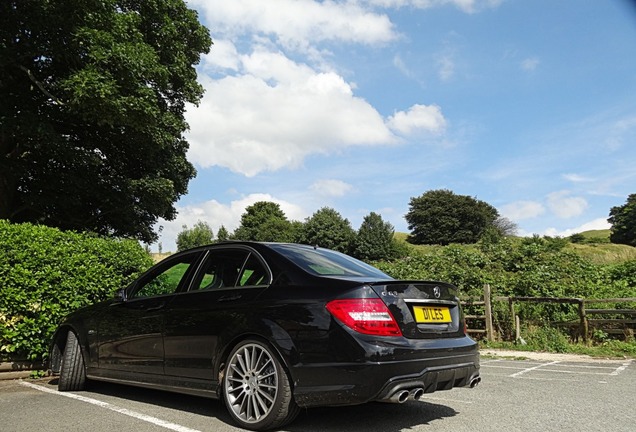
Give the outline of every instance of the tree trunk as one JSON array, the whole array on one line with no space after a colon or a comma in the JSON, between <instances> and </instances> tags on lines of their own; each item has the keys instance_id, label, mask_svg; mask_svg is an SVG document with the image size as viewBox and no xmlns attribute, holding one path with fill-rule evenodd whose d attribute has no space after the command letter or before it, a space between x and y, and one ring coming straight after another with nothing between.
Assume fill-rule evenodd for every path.
<instances>
[{"instance_id":1,"label":"tree trunk","mask_svg":"<svg viewBox=\"0 0 636 432\"><path fill-rule=\"evenodd\" d=\"M0 140L0 219L5 219L10 220L14 211L13 207L14 203L16 181L14 175L14 170L12 166L13 158L13 150L9 142L1 137Z\"/></svg>"}]
</instances>

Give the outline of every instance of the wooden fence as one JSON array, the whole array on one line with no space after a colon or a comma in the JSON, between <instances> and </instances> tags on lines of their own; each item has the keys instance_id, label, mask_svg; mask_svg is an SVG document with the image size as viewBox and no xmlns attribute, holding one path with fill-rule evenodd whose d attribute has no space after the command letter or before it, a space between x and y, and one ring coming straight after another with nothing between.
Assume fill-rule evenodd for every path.
<instances>
[{"instance_id":1,"label":"wooden fence","mask_svg":"<svg viewBox=\"0 0 636 432\"><path fill-rule=\"evenodd\" d=\"M577 298L527 297L491 297L491 285L485 284L483 299L467 299L461 302L464 308L474 310L479 309L479 313L465 314L469 334L479 335L490 341L497 339L494 329L492 306L493 302L506 302L508 306L511 327L514 331L514 340L520 340L520 320L517 311L517 304L526 303L572 304L577 306L578 316L577 321L554 322L550 325L568 328L573 339L583 338L584 343L588 341L593 330L597 329L609 334L633 337L636 329L636 298L583 299ZM616 304L619 303L634 303L634 308L592 308L593 304Z\"/></svg>"}]
</instances>

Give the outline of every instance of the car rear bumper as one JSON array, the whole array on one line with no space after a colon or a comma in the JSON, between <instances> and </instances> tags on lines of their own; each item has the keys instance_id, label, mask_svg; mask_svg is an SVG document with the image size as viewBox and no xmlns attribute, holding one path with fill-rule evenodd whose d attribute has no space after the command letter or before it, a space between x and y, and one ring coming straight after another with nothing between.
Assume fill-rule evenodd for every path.
<instances>
[{"instance_id":1,"label":"car rear bumper","mask_svg":"<svg viewBox=\"0 0 636 432\"><path fill-rule=\"evenodd\" d=\"M479 352L476 343L469 338L457 338L449 344L449 339L444 340L445 348L439 349L431 348L420 354L421 358L396 358L395 352L387 348L385 354L380 361L349 362L344 363L303 365L292 368L292 375L294 382L294 396L297 404L302 407L363 404L370 401L403 402L410 397L417 399L421 394L461 387L475 386L480 380L479 373Z\"/></svg>"}]
</instances>

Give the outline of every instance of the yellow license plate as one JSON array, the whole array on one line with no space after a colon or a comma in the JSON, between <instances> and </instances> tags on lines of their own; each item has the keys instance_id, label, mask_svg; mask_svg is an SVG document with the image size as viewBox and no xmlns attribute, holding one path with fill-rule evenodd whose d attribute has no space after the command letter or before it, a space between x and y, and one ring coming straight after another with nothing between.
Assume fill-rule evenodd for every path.
<instances>
[{"instance_id":1,"label":"yellow license plate","mask_svg":"<svg viewBox=\"0 0 636 432\"><path fill-rule=\"evenodd\" d=\"M415 319L417 323L449 323L452 321L450 311L447 307L416 306L414 308Z\"/></svg>"}]
</instances>

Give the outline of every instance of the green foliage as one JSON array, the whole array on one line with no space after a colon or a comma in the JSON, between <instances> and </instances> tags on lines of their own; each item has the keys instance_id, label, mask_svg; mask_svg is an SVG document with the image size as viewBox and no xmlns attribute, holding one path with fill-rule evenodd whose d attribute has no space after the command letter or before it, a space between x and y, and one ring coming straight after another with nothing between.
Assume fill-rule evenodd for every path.
<instances>
[{"instance_id":1,"label":"green foliage","mask_svg":"<svg viewBox=\"0 0 636 432\"><path fill-rule=\"evenodd\" d=\"M610 214L608 221L612 225L611 229L610 240L613 243L630 245L631 246L636 246L636 194L630 194L625 204L621 206L612 207L609 214Z\"/></svg>"},{"instance_id":2,"label":"green foliage","mask_svg":"<svg viewBox=\"0 0 636 432\"><path fill-rule=\"evenodd\" d=\"M185 156L188 146L183 135L187 129L184 114L187 103L198 104L204 89L197 83L195 66L211 44L208 30L199 23L195 11L189 9L183 0L146 1L8 0L0 3L0 170L0 218L18 222L35 222L66 229L135 238L149 243L157 238L153 228L159 217L170 220L175 216L174 202L187 191L188 181L195 176L195 169Z\"/></svg>"},{"instance_id":3,"label":"green foliage","mask_svg":"<svg viewBox=\"0 0 636 432\"><path fill-rule=\"evenodd\" d=\"M389 223L384 221L379 214L372 212L365 217L359 229L354 241L354 246L352 252L353 256L365 261L378 260L390 258L393 253L394 235L394 227Z\"/></svg>"},{"instance_id":4,"label":"green foliage","mask_svg":"<svg viewBox=\"0 0 636 432\"><path fill-rule=\"evenodd\" d=\"M553 327L545 326L543 327L525 329L525 339L529 348L536 351L543 351L561 353L569 352L569 338L558 329Z\"/></svg>"},{"instance_id":5,"label":"green foliage","mask_svg":"<svg viewBox=\"0 0 636 432\"><path fill-rule=\"evenodd\" d=\"M572 234L569 238L570 242L576 244L588 244L592 245L601 244L610 244L609 234L610 234L609 230L595 230L582 233L578 233Z\"/></svg>"},{"instance_id":6,"label":"green foliage","mask_svg":"<svg viewBox=\"0 0 636 432\"><path fill-rule=\"evenodd\" d=\"M617 264L595 264L571 250L566 239L536 236L531 238L519 239L498 238L485 240L476 245L461 245L413 247L407 257L375 263L379 268L396 279L423 279L448 281L458 286L462 297L478 297L482 295L483 284L490 283L494 296L597 298L636 297L636 259ZM578 317L576 306L550 304L518 303L515 310L521 319L544 323L574 320ZM512 334L507 306L494 303L494 311L499 331L506 335Z\"/></svg>"},{"instance_id":7,"label":"green foliage","mask_svg":"<svg viewBox=\"0 0 636 432\"><path fill-rule=\"evenodd\" d=\"M141 272L151 266L152 260L136 240L112 240L28 224L11 224L0 219L0 355L32 360L41 359L46 355L51 336L61 318L70 312L84 306L110 298L115 291L127 285Z\"/></svg>"},{"instance_id":8,"label":"green foliage","mask_svg":"<svg viewBox=\"0 0 636 432\"><path fill-rule=\"evenodd\" d=\"M496 226L499 215L495 208L483 201L478 200L469 196L457 195L448 190L431 190L416 198L410 198L410 208L405 218L411 231L411 235L409 241L415 244L434 244L447 245L453 243L467 244L476 243L488 227Z\"/></svg>"},{"instance_id":9,"label":"green foliage","mask_svg":"<svg viewBox=\"0 0 636 432\"><path fill-rule=\"evenodd\" d=\"M232 238L239 240L254 241L291 242L295 240L295 235L293 225L286 217L279 204L265 201L255 203L247 208L241 217L241 222L239 226L233 233Z\"/></svg>"},{"instance_id":10,"label":"green foliage","mask_svg":"<svg viewBox=\"0 0 636 432\"><path fill-rule=\"evenodd\" d=\"M205 222L199 221L189 230L186 225L183 225L183 230L178 234L176 239L177 251L181 251L195 247L212 243L214 238L213 229Z\"/></svg>"},{"instance_id":11,"label":"green foliage","mask_svg":"<svg viewBox=\"0 0 636 432\"><path fill-rule=\"evenodd\" d=\"M221 225L217 233L217 241L220 242L229 240L230 236L229 232L228 231L224 226L225 225Z\"/></svg>"},{"instance_id":12,"label":"green foliage","mask_svg":"<svg viewBox=\"0 0 636 432\"><path fill-rule=\"evenodd\" d=\"M356 234L348 220L343 218L337 211L331 208L325 207L315 212L310 218L307 218L300 234L300 242L305 244L314 245L346 253L350 253Z\"/></svg>"}]
</instances>

